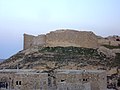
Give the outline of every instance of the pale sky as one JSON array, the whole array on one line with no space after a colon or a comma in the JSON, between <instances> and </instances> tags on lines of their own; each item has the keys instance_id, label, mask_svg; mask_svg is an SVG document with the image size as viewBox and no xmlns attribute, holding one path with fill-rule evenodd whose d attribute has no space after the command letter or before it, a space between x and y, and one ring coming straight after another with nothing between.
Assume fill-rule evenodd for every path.
<instances>
[{"instance_id":1,"label":"pale sky","mask_svg":"<svg viewBox=\"0 0 120 90\"><path fill-rule=\"evenodd\" d=\"M8 58L19 51L23 49L23 34L26 33L36 35L46 33L52 30L52 31L58 29L64 28L81 30L92 31L96 34L102 36L116 35L120 35L120 0L0 0L0 58Z\"/></svg>"}]
</instances>

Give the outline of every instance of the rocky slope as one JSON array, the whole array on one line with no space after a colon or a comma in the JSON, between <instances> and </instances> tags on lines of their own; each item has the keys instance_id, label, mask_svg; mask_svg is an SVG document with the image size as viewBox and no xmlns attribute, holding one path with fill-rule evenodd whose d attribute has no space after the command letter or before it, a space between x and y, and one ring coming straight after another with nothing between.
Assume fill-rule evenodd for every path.
<instances>
[{"instance_id":1,"label":"rocky slope","mask_svg":"<svg viewBox=\"0 0 120 90\"><path fill-rule=\"evenodd\" d=\"M30 69L30 68L46 70L57 69L55 68L64 69L106 69L114 67L119 67L120 65L120 53L116 53L114 52L115 55L113 55L113 53L109 55L107 55L106 51L105 53L103 48L103 50L99 48L99 49L86 48L74 47L33 47L19 52L15 55L6 60L1 63L0 64L0 69L5 68L11 68L11 69L19 67L20 68L25 68Z\"/></svg>"}]
</instances>

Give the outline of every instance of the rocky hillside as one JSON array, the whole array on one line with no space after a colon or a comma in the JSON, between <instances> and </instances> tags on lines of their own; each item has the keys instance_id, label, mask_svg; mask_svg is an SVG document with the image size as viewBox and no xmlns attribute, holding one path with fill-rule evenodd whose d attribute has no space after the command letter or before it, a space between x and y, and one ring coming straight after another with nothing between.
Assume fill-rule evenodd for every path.
<instances>
[{"instance_id":1,"label":"rocky hillside","mask_svg":"<svg viewBox=\"0 0 120 90\"><path fill-rule=\"evenodd\" d=\"M19 52L15 55L6 60L1 63L0 64L0 68L11 68L11 69L19 67L20 68L25 68L30 69L30 68L46 70L59 68L64 69L98 69L105 69L113 67L119 67L120 65L120 53L115 53L115 55L111 56L107 56L107 54L103 51L105 50L99 49L86 48L74 47L33 47Z\"/></svg>"}]
</instances>

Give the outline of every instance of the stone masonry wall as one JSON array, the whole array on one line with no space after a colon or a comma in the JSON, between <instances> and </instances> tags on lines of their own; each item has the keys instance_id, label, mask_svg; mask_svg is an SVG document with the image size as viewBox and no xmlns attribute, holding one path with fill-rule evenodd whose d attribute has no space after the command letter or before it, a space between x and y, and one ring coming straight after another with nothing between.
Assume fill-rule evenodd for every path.
<instances>
[{"instance_id":1,"label":"stone masonry wall","mask_svg":"<svg viewBox=\"0 0 120 90\"><path fill-rule=\"evenodd\" d=\"M47 34L46 37L47 46L53 47L60 46L66 47L67 46L83 47L90 48L97 48L98 46L97 39L95 34L91 32L82 31L68 30L57 30L59 31L54 31Z\"/></svg>"},{"instance_id":2,"label":"stone masonry wall","mask_svg":"<svg viewBox=\"0 0 120 90\"><path fill-rule=\"evenodd\" d=\"M46 35L40 35L33 38L33 46L44 46L46 43Z\"/></svg>"},{"instance_id":3,"label":"stone masonry wall","mask_svg":"<svg viewBox=\"0 0 120 90\"><path fill-rule=\"evenodd\" d=\"M33 46L44 46L46 42L46 36L44 35L35 36L26 34L24 34L24 49L27 49Z\"/></svg>"},{"instance_id":4,"label":"stone masonry wall","mask_svg":"<svg viewBox=\"0 0 120 90\"><path fill-rule=\"evenodd\" d=\"M92 71L94 72L84 71L80 73L75 73L75 71L72 71L70 74L69 71L66 72L60 72L56 73L56 77L55 75L56 79L57 86L58 85L62 83L67 84L71 84L71 86L68 87L71 87L72 85L73 84L78 84L83 83L81 84L90 83L91 89L92 90L106 90L107 84L106 80L107 82L106 73L104 72L96 72ZM82 90L80 88L82 87L79 87L79 90ZM64 89L62 90L66 90L68 89ZM72 90L74 89L69 89Z\"/></svg>"},{"instance_id":5,"label":"stone masonry wall","mask_svg":"<svg viewBox=\"0 0 120 90\"><path fill-rule=\"evenodd\" d=\"M47 74L41 74L37 73L39 74L16 74L14 78L14 82L19 81L21 81L21 85L15 85L14 83L15 90L21 89L19 90L26 90L24 89L29 90L39 90L37 89L42 90L47 90L47 85L48 87L47 83L48 77L47 79Z\"/></svg>"},{"instance_id":6,"label":"stone masonry wall","mask_svg":"<svg viewBox=\"0 0 120 90\"><path fill-rule=\"evenodd\" d=\"M36 36L25 34L24 34L24 49L26 49L32 46L32 44L33 38Z\"/></svg>"},{"instance_id":7,"label":"stone masonry wall","mask_svg":"<svg viewBox=\"0 0 120 90\"><path fill-rule=\"evenodd\" d=\"M44 35L35 36L24 34L24 49L31 48L29 47L36 46L46 46L53 47L60 46L64 47L69 46L81 47L92 48L97 48L98 46L98 40L96 36L93 32L82 31L68 30L56 30L58 31L53 31Z\"/></svg>"},{"instance_id":8,"label":"stone masonry wall","mask_svg":"<svg viewBox=\"0 0 120 90\"><path fill-rule=\"evenodd\" d=\"M28 73L30 72L26 73L22 72L23 73L12 72L8 71L10 72L6 72L2 71L4 72L0 72L0 83L2 82L3 83L6 85L7 82L7 84L6 89L1 89L1 86L0 87L0 90L48 90L47 87L48 85L47 84L48 80L47 82L48 78L48 74L46 73ZM3 84L0 84L1 85Z\"/></svg>"},{"instance_id":9,"label":"stone masonry wall","mask_svg":"<svg viewBox=\"0 0 120 90\"><path fill-rule=\"evenodd\" d=\"M98 43L101 45L108 45L115 46L119 46L120 45L120 41L118 41L107 39L101 38L103 39L98 39Z\"/></svg>"},{"instance_id":10,"label":"stone masonry wall","mask_svg":"<svg viewBox=\"0 0 120 90\"><path fill-rule=\"evenodd\" d=\"M106 90L107 86L107 80L106 73L105 71L97 70L65 70L55 70L54 73L42 73L38 71L31 71L33 70L27 71L30 69L26 70L13 70L11 69L7 70L3 69L5 70L0 70L0 90L1 90L1 85L3 89L4 88L6 87L3 87L3 83L5 86L7 82L7 86L5 90L12 90L10 89L19 90L69 90L84 90L82 89L82 85L85 85L86 90ZM54 88L55 86L55 89L51 89Z\"/></svg>"}]
</instances>

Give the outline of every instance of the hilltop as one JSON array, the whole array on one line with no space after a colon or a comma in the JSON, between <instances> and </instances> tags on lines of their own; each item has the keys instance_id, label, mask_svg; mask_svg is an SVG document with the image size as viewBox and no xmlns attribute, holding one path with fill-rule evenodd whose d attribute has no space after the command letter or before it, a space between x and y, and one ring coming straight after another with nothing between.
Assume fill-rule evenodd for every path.
<instances>
[{"instance_id":1,"label":"hilltop","mask_svg":"<svg viewBox=\"0 0 120 90\"><path fill-rule=\"evenodd\" d=\"M114 68L118 69L119 67L120 69L120 41L119 36L107 37L105 38L96 36L93 32L82 32L71 30L66 30L68 31L62 30L58 31L54 31L42 36L41 35L37 36L25 35L24 40L24 49L16 54L12 56L4 61L0 63L0 69L7 68L11 69L19 67L19 68L30 69L50 70L58 69L99 69L106 70ZM81 43L83 42L80 43L81 40L85 42ZM92 42L91 43L92 40L96 40ZM77 34L78 36L78 38L77 39ZM63 34L64 36L61 35ZM78 35L83 35L81 36Z\"/></svg>"}]
</instances>

